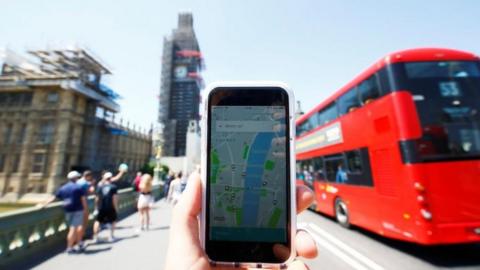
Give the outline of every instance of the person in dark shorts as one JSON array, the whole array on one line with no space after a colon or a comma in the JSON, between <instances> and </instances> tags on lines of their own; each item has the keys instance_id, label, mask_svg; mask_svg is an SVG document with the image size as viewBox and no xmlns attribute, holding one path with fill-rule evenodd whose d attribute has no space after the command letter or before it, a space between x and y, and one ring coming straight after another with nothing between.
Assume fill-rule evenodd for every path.
<instances>
[{"instance_id":1,"label":"person in dark shorts","mask_svg":"<svg viewBox=\"0 0 480 270\"><path fill-rule=\"evenodd\" d=\"M117 187L111 182L112 176L111 172L106 172L102 178L103 184L99 186L96 192L96 208L98 211L95 222L94 227L94 241L98 243L98 233L99 233L101 224L110 224L110 240L111 242L115 241L114 233L115 227L115 222L117 219L118 202Z\"/></svg>"},{"instance_id":2,"label":"person in dark shorts","mask_svg":"<svg viewBox=\"0 0 480 270\"><path fill-rule=\"evenodd\" d=\"M93 173L89 170L85 170L83 173L83 177L76 181L77 186L78 185L84 190L86 198L88 204L88 196L94 194L95 192L95 181L93 177ZM85 232L88 228L89 215L89 211L88 207L87 207L84 212L83 221L83 227L82 231L81 238L84 239Z\"/></svg>"},{"instance_id":3,"label":"person in dark shorts","mask_svg":"<svg viewBox=\"0 0 480 270\"><path fill-rule=\"evenodd\" d=\"M83 219L87 206L85 191L76 182L82 175L76 171L72 171L68 173L67 177L69 181L65 184L61 186L55 194L55 197L50 198L47 202L40 204L42 208L56 199L62 200L65 213L66 222L69 228L67 236L67 248L66 252L70 254L83 251L85 247L82 240L83 230Z\"/></svg>"}]
</instances>

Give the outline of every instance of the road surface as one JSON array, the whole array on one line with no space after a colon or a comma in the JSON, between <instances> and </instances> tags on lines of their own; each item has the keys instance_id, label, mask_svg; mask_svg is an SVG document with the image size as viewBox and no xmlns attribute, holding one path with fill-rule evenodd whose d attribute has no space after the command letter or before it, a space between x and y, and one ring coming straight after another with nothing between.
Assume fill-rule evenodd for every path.
<instances>
[{"instance_id":1,"label":"road surface","mask_svg":"<svg viewBox=\"0 0 480 270\"><path fill-rule=\"evenodd\" d=\"M468 245L438 248L427 248L401 242L385 239L359 229L343 229L331 219L310 211L305 211L298 219L299 225L307 229L318 242L319 256L313 260L307 260L310 269L350 269L361 270L372 269L376 270L388 269L480 269L480 245ZM156 203L152 215L152 227L150 231L138 233L138 214L131 215L119 223L117 234L119 240L114 243L90 244L85 254L73 255L68 255L61 253L38 265L33 269L44 270L67 269L71 270L80 269L127 269L131 270L142 269L163 269L166 253L170 224L171 206L161 201ZM105 230L100 236L107 236Z\"/></svg>"}]
</instances>

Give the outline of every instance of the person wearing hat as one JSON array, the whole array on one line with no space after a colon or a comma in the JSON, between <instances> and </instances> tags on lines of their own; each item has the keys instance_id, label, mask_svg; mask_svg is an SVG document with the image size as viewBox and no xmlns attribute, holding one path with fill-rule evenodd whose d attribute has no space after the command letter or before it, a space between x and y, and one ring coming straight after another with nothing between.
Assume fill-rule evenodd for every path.
<instances>
[{"instance_id":1,"label":"person wearing hat","mask_svg":"<svg viewBox=\"0 0 480 270\"><path fill-rule=\"evenodd\" d=\"M63 206L65 213L66 222L69 228L67 236L67 248L66 252L70 254L83 251L84 247L82 239L81 240L83 229L83 219L84 213L88 208L84 189L75 183L82 175L76 171L72 171L68 173L67 177L69 181L60 187L55 194L55 197L50 198L48 201L40 205L43 209L48 204L54 201L55 199L59 199L63 201Z\"/></svg>"},{"instance_id":2,"label":"person wearing hat","mask_svg":"<svg viewBox=\"0 0 480 270\"><path fill-rule=\"evenodd\" d=\"M98 183L97 187L99 187L105 183L105 179L108 178L109 178L111 183L115 182L121 179L122 177L126 172L126 170L122 169L124 170L119 170L119 172L114 177L112 173L108 171L104 171L102 174L102 178L100 182Z\"/></svg>"},{"instance_id":3,"label":"person wearing hat","mask_svg":"<svg viewBox=\"0 0 480 270\"><path fill-rule=\"evenodd\" d=\"M111 172L105 172L101 181L102 184L98 186L96 193L95 205L98 212L94 226L94 241L98 243L98 234L100 230L100 224L110 224L110 241L115 241L114 232L115 226L115 222L117 218L118 206L118 200L117 189L116 185L112 184L112 180L113 176Z\"/></svg>"}]
</instances>

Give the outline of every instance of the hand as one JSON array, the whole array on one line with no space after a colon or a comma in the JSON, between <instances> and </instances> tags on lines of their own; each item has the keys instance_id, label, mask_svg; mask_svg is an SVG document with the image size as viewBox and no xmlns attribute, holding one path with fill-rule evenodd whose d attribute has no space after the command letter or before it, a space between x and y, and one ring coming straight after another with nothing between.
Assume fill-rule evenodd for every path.
<instances>
[{"instance_id":1,"label":"hand","mask_svg":"<svg viewBox=\"0 0 480 270\"><path fill-rule=\"evenodd\" d=\"M36 203L36 207L40 209L44 209L47 205L53 202L56 198L55 196L51 196L50 198L45 201L41 202L37 204Z\"/></svg>"},{"instance_id":2,"label":"hand","mask_svg":"<svg viewBox=\"0 0 480 270\"><path fill-rule=\"evenodd\" d=\"M44 203L37 203L35 206L36 208L41 209L45 208L46 204Z\"/></svg>"},{"instance_id":3,"label":"hand","mask_svg":"<svg viewBox=\"0 0 480 270\"><path fill-rule=\"evenodd\" d=\"M202 194L201 190L200 175L194 172L190 177L185 191L173 210L166 264L165 270L201 269L214 270L219 270L222 268L212 268L209 263L208 259L201 246L199 236L199 225L197 217L201 210L201 198ZM313 258L317 256L317 248L315 242L307 232L298 230L295 240L297 255L306 258ZM314 198L313 193L310 189L304 186L299 186L296 191L297 197L297 213L299 213L307 208L312 203ZM302 261L297 260L289 265L288 270L294 270L309 269Z\"/></svg>"}]
</instances>

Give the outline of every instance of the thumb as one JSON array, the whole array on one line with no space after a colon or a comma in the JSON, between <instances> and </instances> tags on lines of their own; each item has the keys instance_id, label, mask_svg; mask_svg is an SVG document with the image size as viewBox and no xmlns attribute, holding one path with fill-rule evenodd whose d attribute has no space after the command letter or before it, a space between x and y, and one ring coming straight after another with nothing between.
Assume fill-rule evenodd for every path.
<instances>
[{"instance_id":1,"label":"thumb","mask_svg":"<svg viewBox=\"0 0 480 270\"><path fill-rule=\"evenodd\" d=\"M189 218L196 218L198 214L199 214L201 210L202 198L202 190L200 176L199 172L193 172L189 177L186 188L179 201L175 207L175 210L180 217L188 219Z\"/></svg>"},{"instance_id":2,"label":"thumb","mask_svg":"<svg viewBox=\"0 0 480 270\"><path fill-rule=\"evenodd\" d=\"M167 251L166 269L210 269L208 261L200 245L199 232L199 226L197 216L201 210L201 197L202 199L200 176L198 173L193 173L189 178L186 188L177 204L175 205L172 218L168 252ZM183 259L179 260L180 256Z\"/></svg>"}]
</instances>

